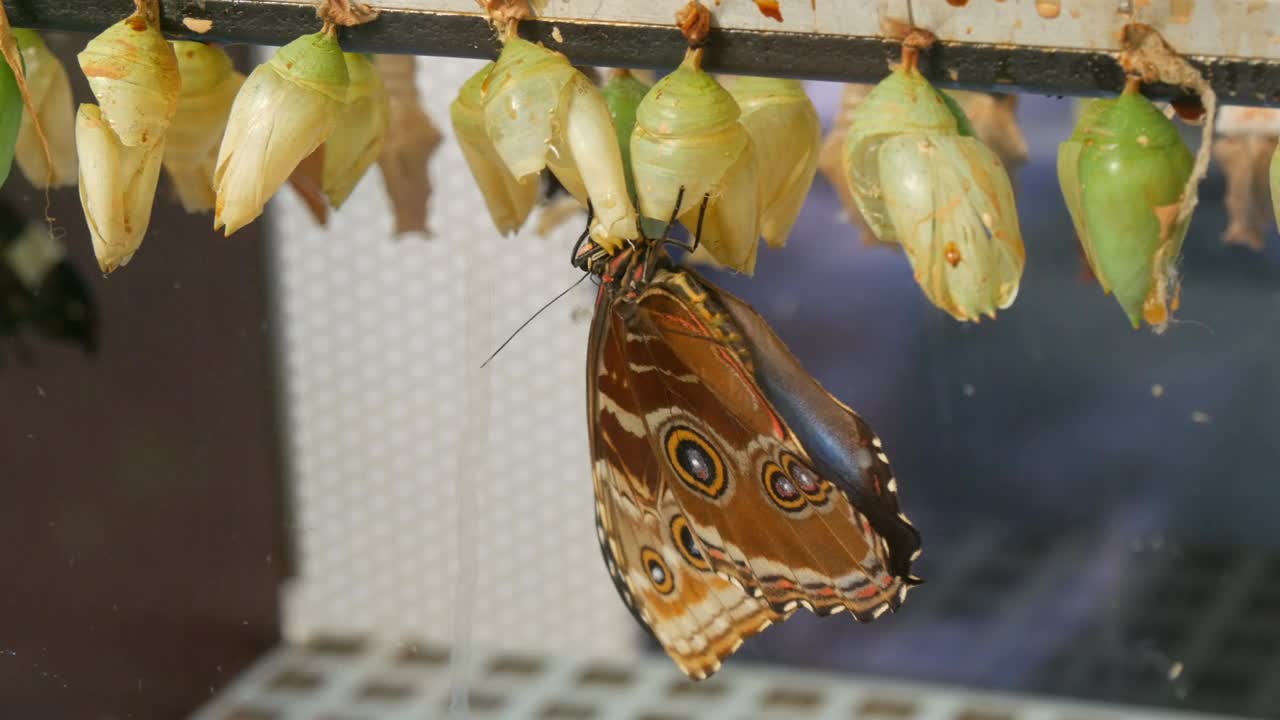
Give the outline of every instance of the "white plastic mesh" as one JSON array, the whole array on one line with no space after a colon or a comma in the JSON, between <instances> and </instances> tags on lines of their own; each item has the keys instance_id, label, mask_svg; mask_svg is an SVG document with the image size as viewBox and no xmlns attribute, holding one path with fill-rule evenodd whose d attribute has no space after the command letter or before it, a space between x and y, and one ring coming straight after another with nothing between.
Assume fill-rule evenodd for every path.
<instances>
[{"instance_id":1,"label":"white plastic mesh","mask_svg":"<svg viewBox=\"0 0 1280 720\"><path fill-rule=\"evenodd\" d=\"M450 641L458 570L458 522L468 521L478 556L478 591L470 600L475 642L486 646L558 653L624 656L633 651L635 627L607 578L594 537L591 486L584 420L584 365L587 324L593 286L587 282L537 319L484 371L490 382L488 407L472 408L464 356L468 330L501 340L545 302L580 276L568 265L569 250L583 222L571 222L545 240L528 230L513 238L497 237L449 127L448 106L461 83L482 65L474 60L420 59L419 82L426 109L447 137L430 164L434 191L429 215L434 238L410 236L395 241L379 172L372 170L326 228L317 227L293 193L284 189L272 206L277 308L281 325L287 440L300 573L285 599L286 634L298 640L321 630L365 631L381 636ZM492 327L468 326L465 261L468 245L492 279ZM467 413L474 408L488 423L490 443L481 461L460 467ZM459 518L458 488L475 493L475 515Z\"/></svg>"}]
</instances>

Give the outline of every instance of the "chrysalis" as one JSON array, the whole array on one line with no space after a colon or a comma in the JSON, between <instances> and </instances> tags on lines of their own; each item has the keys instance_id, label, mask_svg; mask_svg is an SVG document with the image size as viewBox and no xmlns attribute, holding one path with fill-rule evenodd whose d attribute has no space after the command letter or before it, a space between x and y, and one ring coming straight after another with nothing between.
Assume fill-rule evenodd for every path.
<instances>
[{"instance_id":1,"label":"chrysalis","mask_svg":"<svg viewBox=\"0 0 1280 720\"><path fill-rule=\"evenodd\" d=\"M751 137L739 121L741 110L732 96L701 68L701 49L690 49L679 68L653 85L637 109L637 122L631 138L631 155L640 211L646 218L661 219L669 217L683 188L677 216L687 228L694 228L704 196L709 196L700 242L717 262L741 272L753 273L760 232L757 159Z\"/></svg>"},{"instance_id":2,"label":"chrysalis","mask_svg":"<svg viewBox=\"0 0 1280 720\"><path fill-rule=\"evenodd\" d=\"M214 180L216 191L215 230L224 226L227 236L259 217L267 201L288 178L301 161L312 153L329 137L346 102L349 82L346 61L334 33L324 31L300 37L279 49L271 58L252 72L236 96L217 157Z\"/></svg>"},{"instance_id":3,"label":"chrysalis","mask_svg":"<svg viewBox=\"0 0 1280 720\"><path fill-rule=\"evenodd\" d=\"M1272 222L1272 205L1269 188L1269 166L1280 136L1280 111L1270 108L1230 106L1220 108L1217 130L1219 134L1212 147L1213 157L1221 167L1226 181L1225 203L1228 216L1228 224L1222 238L1224 243L1244 246L1254 250L1263 250L1265 236L1269 234Z\"/></svg>"},{"instance_id":4,"label":"chrysalis","mask_svg":"<svg viewBox=\"0 0 1280 720\"><path fill-rule=\"evenodd\" d=\"M393 211L396 235L413 232L427 233L428 202L431 192L428 162L442 140L442 135L421 106L416 79L418 65L415 57L400 55L377 55L374 62L389 96L389 120L387 134L378 162Z\"/></svg>"},{"instance_id":5,"label":"chrysalis","mask_svg":"<svg viewBox=\"0 0 1280 720\"><path fill-rule=\"evenodd\" d=\"M1017 293L1025 259L1010 180L998 157L977 138L962 110L948 97L934 89L915 67L915 52L904 52L904 62L871 92L856 111L845 145L844 161L852 195L865 221L882 242L899 242L907 253L916 279L930 301L960 321L974 321L1011 305Z\"/></svg>"},{"instance_id":6,"label":"chrysalis","mask_svg":"<svg viewBox=\"0 0 1280 720\"><path fill-rule=\"evenodd\" d=\"M158 0L136 0L137 11L91 40L77 58L99 105L81 104L77 113L75 131L79 165L79 188L81 200L99 266L106 273L128 263L139 247L148 227L168 129L177 109L181 84L176 55L159 30Z\"/></svg>"},{"instance_id":7,"label":"chrysalis","mask_svg":"<svg viewBox=\"0 0 1280 720\"><path fill-rule=\"evenodd\" d=\"M80 106L76 118L76 141L79 157L79 194L96 256L101 270L107 274L129 263L142 243L148 226L163 157L164 139L131 147L122 143L97 105L85 103Z\"/></svg>"},{"instance_id":8,"label":"chrysalis","mask_svg":"<svg viewBox=\"0 0 1280 720\"><path fill-rule=\"evenodd\" d=\"M651 86L636 77L630 70L613 71L602 89L603 95L615 128L622 156L627 187L633 203L637 200L635 192L634 177L631 161L630 139L635 126L638 107Z\"/></svg>"},{"instance_id":9,"label":"chrysalis","mask_svg":"<svg viewBox=\"0 0 1280 720\"><path fill-rule=\"evenodd\" d=\"M1029 149L1016 117L1018 95L963 91L947 91L949 95L958 103L969 120L976 136L997 154L1011 179L1015 178L1017 171L1028 161Z\"/></svg>"},{"instance_id":10,"label":"chrysalis","mask_svg":"<svg viewBox=\"0 0 1280 720\"><path fill-rule=\"evenodd\" d=\"M38 188L67 186L75 183L77 175L77 159L74 136L75 109L69 78L65 68L37 32L27 29L14 29L13 33L19 44L26 72L26 78L35 112L25 111L15 145L15 159L28 181ZM50 155L46 156L44 147L33 121L38 121L47 137Z\"/></svg>"},{"instance_id":11,"label":"chrysalis","mask_svg":"<svg viewBox=\"0 0 1280 720\"><path fill-rule=\"evenodd\" d=\"M326 141L323 159L323 190L334 208L340 207L381 152L388 131L390 107L389 98L381 77L375 70L372 60L365 55L354 53L344 53L349 81L347 97L337 120L334 131Z\"/></svg>"},{"instance_id":12,"label":"chrysalis","mask_svg":"<svg viewBox=\"0 0 1280 720\"><path fill-rule=\"evenodd\" d=\"M24 106L16 75L6 63L0 62L0 186L5 182L11 169L17 140L23 117Z\"/></svg>"},{"instance_id":13,"label":"chrysalis","mask_svg":"<svg viewBox=\"0 0 1280 720\"><path fill-rule=\"evenodd\" d=\"M137 11L93 38L77 56L80 66L101 109L101 116L125 147L134 147L157 142L163 137L177 109L181 84L177 59L173 49L159 29L158 4L153 0L137 0Z\"/></svg>"},{"instance_id":14,"label":"chrysalis","mask_svg":"<svg viewBox=\"0 0 1280 720\"><path fill-rule=\"evenodd\" d=\"M535 205L538 195L538 179L536 175L522 180L517 179L502 161L486 128L484 116L484 89L488 82L494 63L489 63L465 82L450 107L451 120L455 136L481 193L492 220L499 233L506 235L518 231Z\"/></svg>"},{"instance_id":15,"label":"chrysalis","mask_svg":"<svg viewBox=\"0 0 1280 720\"><path fill-rule=\"evenodd\" d=\"M844 215L842 219L855 226L864 243L893 247L900 247L896 244L881 243L862 217L854 199L844 167L843 157L845 140L858 107L875 86L867 84L851 83L844 86L841 95L841 99L830 129L819 152L819 170L835 190L841 201Z\"/></svg>"},{"instance_id":16,"label":"chrysalis","mask_svg":"<svg viewBox=\"0 0 1280 720\"><path fill-rule=\"evenodd\" d=\"M758 169L761 234L771 247L782 247L799 215L816 173L822 139L820 119L801 82L793 80L751 77L738 77L729 83L728 88L741 109L740 122L752 138L759 164Z\"/></svg>"},{"instance_id":17,"label":"chrysalis","mask_svg":"<svg viewBox=\"0 0 1280 720\"><path fill-rule=\"evenodd\" d=\"M1063 195L1092 271L1105 292L1112 292L1135 328L1143 321L1159 327L1168 322L1170 306L1176 310L1178 294L1176 264L1190 218L1177 222L1179 207L1194 161L1172 122L1138 91L1138 84L1131 81L1118 99L1095 100L1085 108L1071 138L1059 147L1058 170Z\"/></svg>"},{"instance_id":18,"label":"chrysalis","mask_svg":"<svg viewBox=\"0 0 1280 720\"><path fill-rule=\"evenodd\" d=\"M637 238L636 213L628 195L622 158L615 130L600 89L570 63L564 55L513 36L506 43L483 88L485 127L498 155L517 180L526 181L537 176L544 167L550 169L571 194L585 204L589 200L594 211L590 236L607 247L618 248L625 240Z\"/></svg>"},{"instance_id":19,"label":"chrysalis","mask_svg":"<svg viewBox=\"0 0 1280 720\"><path fill-rule=\"evenodd\" d=\"M189 213L211 210L216 200L213 184L214 166L219 146L237 93L245 80L245 76L234 69L231 59L222 48L197 42L181 41L174 43L182 83L177 112L168 130L163 159L163 165L177 192L180 202Z\"/></svg>"}]
</instances>

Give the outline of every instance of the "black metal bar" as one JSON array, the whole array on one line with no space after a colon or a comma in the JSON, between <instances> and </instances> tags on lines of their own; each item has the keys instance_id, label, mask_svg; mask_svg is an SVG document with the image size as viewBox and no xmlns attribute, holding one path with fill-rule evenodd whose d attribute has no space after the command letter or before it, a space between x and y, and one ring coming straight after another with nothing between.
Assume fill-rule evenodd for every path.
<instances>
[{"instance_id":1,"label":"black metal bar","mask_svg":"<svg viewBox=\"0 0 1280 720\"><path fill-rule=\"evenodd\" d=\"M1098 95L1120 92L1125 81L1121 70L1110 53L1041 47L940 42L925 52L920 69L939 86L1054 95ZM901 51L897 42L881 38L731 29L713 30L703 66L709 71L852 82L874 82L886 76L889 64ZM576 64L621 67L668 68L680 63L685 43L674 26L586 21L547 20L522 22L520 35L565 52ZM164 31L174 37L230 43L280 45L319 26L312 4L235 0L162 0ZM482 15L384 9L379 19L367 25L342 30L343 47L353 51L493 58L500 47ZM54 30L97 32L131 12L130 0L3 0L14 26ZM1198 56L1188 58L1204 72L1222 102L1245 105L1280 105L1280 62L1243 58ZM203 36L182 25L183 18L211 20L213 28ZM1176 98L1183 92L1174 87L1152 86L1143 89L1151 97Z\"/></svg>"}]
</instances>

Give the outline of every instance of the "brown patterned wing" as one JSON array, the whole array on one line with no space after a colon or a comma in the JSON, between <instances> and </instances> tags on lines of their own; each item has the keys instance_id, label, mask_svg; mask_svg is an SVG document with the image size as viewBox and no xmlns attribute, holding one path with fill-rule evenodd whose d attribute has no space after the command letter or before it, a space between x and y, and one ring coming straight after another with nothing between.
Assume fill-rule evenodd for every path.
<instances>
[{"instance_id":1,"label":"brown patterned wing","mask_svg":"<svg viewBox=\"0 0 1280 720\"><path fill-rule=\"evenodd\" d=\"M621 319L606 308L597 312L589 353L589 404L598 538L608 571L626 605L685 673L700 680L719 669L722 659L735 651L746 638L761 631L779 618L779 614L715 570L670 490L658 490L662 470L653 454L629 390L616 382L620 348L610 330Z\"/></svg>"},{"instance_id":2,"label":"brown patterned wing","mask_svg":"<svg viewBox=\"0 0 1280 720\"><path fill-rule=\"evenodd\" d=\"M685 271L661 271L636 302L614 311L612 339L619 349L603 353L602 369L612 382L628 391L640 422L631 422L631 434L645 433L657 471L648 471L637 491L672 494L713 569L785 616L799 606L823 615L846 610L866 621L898 607L914 579L909 576L910 559L920 547L913 527L897 510L896 487L882 451L868 429L836 440L859 467L857 478L839 474L830 463L820 468L788 422L793 417L804 423L835 421L835 414L828 418L781 414L757 380L760 371L794 372L777 362L758 367L746 331L707 284ZM867 478L888 477L870 496L864 492ZM837 412L853 414L827 394L826 399ZM634 444L623 457L639 457Z\"/></svg>"}]
</instances>

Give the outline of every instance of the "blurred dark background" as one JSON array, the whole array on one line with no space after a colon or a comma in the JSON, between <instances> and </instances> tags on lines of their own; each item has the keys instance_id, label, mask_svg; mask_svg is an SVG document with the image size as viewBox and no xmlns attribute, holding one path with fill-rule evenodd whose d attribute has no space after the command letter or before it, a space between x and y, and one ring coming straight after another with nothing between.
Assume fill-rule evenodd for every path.
<instances>
[{"instance_id":1,"label":"blurred dark background","mask_svg":"<svg viewBox=\"0 0 1280 720\"><path fill-rule=\"evenodd\" d=\"M73 298L77 280L96 315L82 315L57 338L24 311L16 328L0 323L0 671L0 718L183 718L272 645L278 639L278 593L285 566L282 512L262 223L226 239L212 233L210 216L185 214L162 179L147 239L132 263L109 278L98 272L75 187L52 193L49 213L70 254L61 283L43 294L50 313ZM0 194L5 239L20 231L18 223L44 224L45 194L31 189L16 166ZM46 39L67 65L79 102L92 100L73 56L87 38L49 34ZM8 286L7 308L22 305Z\"/></svg>"},{"instance_id":2,"label":"blurred dark background","mask_svg":"<svg viewBox=\"0 0 1280 720\"><path fill-rule=\"evenodd\" d=\"M1224 180L1217 167L1201 187L1201 200L1184 247L1182 309L1166 334L1132 330L1117 303L1086 276L1074 232L1056 181L1056 147L1073 129L1070 99L1023 96L1018 116L1032 153L1015 182L1027 260L1020 296L995 322L960 324L927 303L900 251L862 245L838 218L839 200L820 176L784 252L762 249L754 279L714 272L713 279L753 304L825 387L864 415L879 433L893 462L905 509L925 537L919 573L926 581L901 612L865 626L817 619L804 612L743 647L739 654L760 659L961 684L1280 718L1280 466L1280 251L1273 228L1263 252L1222 244ZM840 90L832 84L810 83L811 94L828 121ZM1195 148L1198 128L1184 132Z\"/></svg>"}]
</instances>

